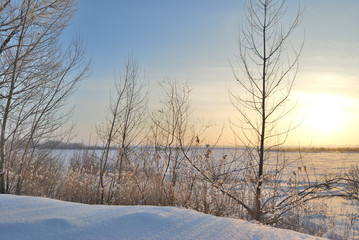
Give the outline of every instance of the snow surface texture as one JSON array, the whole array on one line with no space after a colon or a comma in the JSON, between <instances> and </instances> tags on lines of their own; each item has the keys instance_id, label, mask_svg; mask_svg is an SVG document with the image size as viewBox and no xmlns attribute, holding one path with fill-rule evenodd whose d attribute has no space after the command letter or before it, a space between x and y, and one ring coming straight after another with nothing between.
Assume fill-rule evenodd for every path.
<instances>
[{"instance_id":1,"label":"snow surface texture","mask_svg":"<svg viewBox=\"0 0 359 240\"><path fill-rule=\"evenodd\" d=\"M138 206L116 206L90 205L59 201L50 199L34 197L7 195L0 195L0 240L16 239L27 240L34 239L38 240L45 239L97 239L204 239L238 239L245 240L254 239L259 240L288 239L321 239L287 230L272 228L236 219L217 217L196 212L192 210L172 207Z\"/></svg>"}]
</instances>

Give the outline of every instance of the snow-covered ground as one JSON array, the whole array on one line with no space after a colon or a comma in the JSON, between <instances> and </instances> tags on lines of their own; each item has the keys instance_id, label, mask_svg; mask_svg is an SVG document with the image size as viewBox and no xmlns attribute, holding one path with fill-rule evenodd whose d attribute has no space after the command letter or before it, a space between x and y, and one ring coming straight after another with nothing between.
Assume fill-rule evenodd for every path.
<instances>
[{"instance_id":1,"label":"snow-covered ground","mask_svg":"<svg viewBox=\"0 0 359 240\"><path fill-rule=\"evenodd\" d=\"M208 215L185 209L172 207L138 206L112 206L79 204L43 198L23 196L5 195L0 195L0 240L16 239L27 240L34 239L38 240L45 239L83 239L87 240L92 239L190 239L254 239L258 240L289 239L321 239L287 230L277 229L236 219L224 218Z\"/></svg>"}]
</instances>

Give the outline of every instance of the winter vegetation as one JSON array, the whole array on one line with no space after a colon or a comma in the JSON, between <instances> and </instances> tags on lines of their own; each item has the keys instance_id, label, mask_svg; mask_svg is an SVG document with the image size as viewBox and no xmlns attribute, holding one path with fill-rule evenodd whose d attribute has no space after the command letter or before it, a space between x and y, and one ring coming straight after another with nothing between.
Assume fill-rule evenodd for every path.
<instances>
[{"instance_id":1,"label":"winter vegetation","mask_svg":"<svg viewBox=\"0 0 359 240\"><path fill-rule=\"evenodd\" d=\"M296 49L291 43L291 34L300 23L303 9L299 8L291 23L281 23L286 11L285 0L249 0L238 38L238 63L232 63L232 70L239 89L232 89L229 96L238 117L231 120L231 127L238 144L230 149L217 146L220 134L214 142L207 141L208 131L212 126L208 123L198 124L192 117L190 84L170 80L160 81L160 103L154 107L149 105L150 93L146 91L139 65L135 58L129 55L114 85L109 104L104 114L107 120L96 126L97 147L88 147L85 143L69 144L73 130L68 124L71 114L66 105L68 99L88 73L89 64L79 37L75 37L67 47L59 43L59 36L71 22L75 0L9 0L0 2L0 112L1 118L0 143L0 239L54 239L58 238L75 239L114 239L120 235L126 239L176 239L177 235L184 239L311 239L311 236L267 227L281 228L332 239L359 239L359 166L354 164L332 171L319 171L306 158L312 153L327 149L304 150L284 147L287 137L297 125L285 126L282 120L293 109L286 104L298 72L298 62L303 46L301 41ZM337 204L334 213L328 210L327 204ZM12 195L36 196L56 199L61 201ZM127 207L102 205L152 205ZM346 152L356 153L351 147ZM71 155L64 154L71 149ZM44 212L43 207L52 210Z\"/></svg>"}]
</instances>

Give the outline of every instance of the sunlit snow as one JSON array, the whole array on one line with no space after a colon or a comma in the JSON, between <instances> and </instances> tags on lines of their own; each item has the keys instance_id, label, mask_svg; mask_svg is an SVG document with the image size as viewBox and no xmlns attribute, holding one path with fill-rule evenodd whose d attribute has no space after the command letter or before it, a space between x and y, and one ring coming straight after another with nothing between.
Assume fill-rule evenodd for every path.
<instances>
[{"instance_id":1,"label":"sunlit snow","mask_svg":"<svg viewBox=\"0 0 359 240\"><path fill-rule=\"evenodd\" d=\"M11 195L0 195L0 240L20 239L24 240L59 239L128 239L240 239L244 240L255 239L263 240L282 239L321 239L315 237L286 230L272 228L236 219L216 217L181 208L169 207L141 206L116 206L90 205L67 202L43 198Z\"/></svg>"}]
</instances>

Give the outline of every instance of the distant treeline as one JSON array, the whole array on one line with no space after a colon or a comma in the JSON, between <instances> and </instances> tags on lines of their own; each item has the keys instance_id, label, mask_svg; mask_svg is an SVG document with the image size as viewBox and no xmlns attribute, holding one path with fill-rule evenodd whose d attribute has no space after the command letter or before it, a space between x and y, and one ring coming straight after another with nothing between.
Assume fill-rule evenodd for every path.
<instances>
[{"instance_id":1,"label":"distant treeline","mask_svg":"<svg viewBox=\"0 0 359 240\"><path fill-rule=\"evenodd\" d=\"M277 150L277 151L288 152L329 152L359 152L359 147L282 147Z\"/></svg>"},{"instance_id":2,"label":"distant treeline","mask_svg":"<svg viewBox=\"0 0 359 240\"><path fill-rule=\"evenodd\" d=\"M66 143L59 141L47 141L49 142L41 143L38 147L38 148L49 149L78 149L97 150L103 150L104 148L104 146L92 145L86 145L82 143ZM112 146L109 148L113 150L117 148L115 146Z\"/></svg>"},{"instance_id":3,"label":"distant treeline","mask_svg":"<svg viewBox=\"0 0 359 240\"><path fill-rule=\"evenodd\" d=\"M272 151L289 152L314 152L312 153L319 152L359 152L359 147L281 147ZM59 141L50 141L43 143L38 146L39 148L50 149L75 149L96 150L102 150L106 147L99 145L88 145L81 143L66 143ZM230 149L232 150L236 148L234 147L225 147L221 146L223 147L216 147L214 148L225 149ZM111 146L110 149L113 150L119 149L115 146ZM203 146L199 148L208 148L208 146ZM243 147L239 147L237 148L244 149L244 147Z\"/></svg>"}]
</instances>

